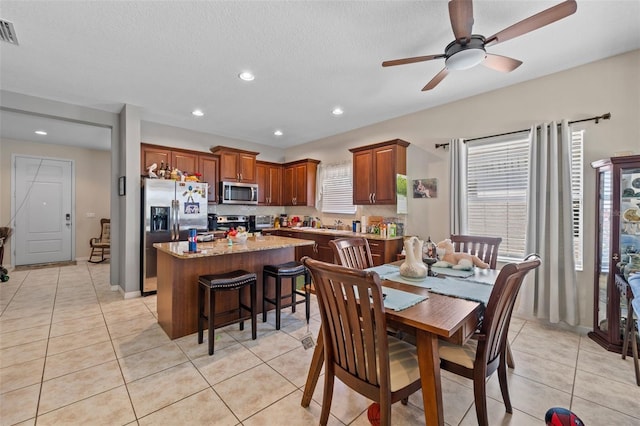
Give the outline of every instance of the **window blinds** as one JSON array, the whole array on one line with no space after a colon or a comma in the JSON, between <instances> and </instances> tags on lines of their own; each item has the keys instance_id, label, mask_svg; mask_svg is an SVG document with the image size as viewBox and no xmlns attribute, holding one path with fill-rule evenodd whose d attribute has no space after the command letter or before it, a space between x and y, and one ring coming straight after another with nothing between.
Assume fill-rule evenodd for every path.
<instances>
[{"instance_id":1,"label":"window blinds","mask_svg":"<svg viewBox=\"0 0 640 426\"><path fill-rule=\"evenodd\" d=\"M326 165L321 175L323 176L322 187L322 212L327 213L331 213L354 214L356 211L356 207L353 203L352 168L351 161L343 163Z\"/></svg>"},{"instance_id":2,"label":"window blinds","mask_svg":"<svg viewBox=\"0 0 640 426\"><path fill-rule=\"evenodd\" d=\"M467 170L468 224L468 234L482 236L503 237L499 250L501 258L522 259L524 256L527 215L528 160L529 142L528 131L503 137L499 137L477 142L469 142L468 147Z\"/></svg>"}]
</instances>

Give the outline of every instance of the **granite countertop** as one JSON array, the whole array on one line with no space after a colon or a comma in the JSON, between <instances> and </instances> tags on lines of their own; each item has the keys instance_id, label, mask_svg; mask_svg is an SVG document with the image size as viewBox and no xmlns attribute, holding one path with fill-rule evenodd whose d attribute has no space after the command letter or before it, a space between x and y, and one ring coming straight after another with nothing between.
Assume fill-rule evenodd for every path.
<instances>
[{"instance_id":1,"label":"granite countertop","mask_svg":"<svg viewBox=\"0 0 640 426\"><path fill-rule=\"evenodd\" d=\"M264 231L280 231L278 230L297 232L303 232L313 234L326 235L330 235L338 237L362 237L373 240L391 240L402 239L404 236L400 236L384 238L378 234L364 233L359 233L346 230L340 230L320 228L304 227L283 227L279 228L270 228L262 230Z\"/></svg>"},{"instance_id":2,"label":"granite countertop","mask_svg":"<svg viewBox=\"0 0 640 426\"><path fill-rule=\"evenodd\" d=\"M234 242L231 246L226 239L220 239L209 242L197 243L197 253L188 253L188 241L158 243L152 245L157 249L178 258L189 259L199 257L204 257L253 252L267 250L309 245L313 245L314 241L286 237L274 236L262 236L258 237L250 237L243 243Z\"/></svg>"}]
</instances>

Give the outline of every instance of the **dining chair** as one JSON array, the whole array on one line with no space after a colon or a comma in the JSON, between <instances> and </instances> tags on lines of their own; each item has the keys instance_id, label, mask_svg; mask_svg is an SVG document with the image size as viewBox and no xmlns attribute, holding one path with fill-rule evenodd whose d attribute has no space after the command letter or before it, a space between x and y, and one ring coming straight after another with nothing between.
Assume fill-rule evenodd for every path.
<instances>
[{"instance_id":1,"label":"dining chair","mask_svg":"<svg viewBox=\"0 0 640 426\"><path fill-rule=\"evenodd\" d=\"M334 383L336 377L350 388L380 405L380 425L391 425L391 404L408 397L421 388L420 376L416 346L387 335L385 312L379 275L375 272L360 270L323 262L304 257L302 261L312 275L320 312L325 361L325 376L320 425L327 425L331 406Z\"/></svg>"},{"instance_id":2,"label":"dining chair","mask_svg":"<svg viewBox=\"0 0 640 426\"><path fill-rule=\"evenodd\" d=\"M478 424L482 426L488 425L486 402L486 379L497 370L500 387L507 414L512 412L507 382L506 357L507 334L514 304L524 278L528 272L538 267L542 263L537 255L530 255L522 262L508 264L501 269L488 302L480 329L475 338L470 340L464 345L457 345L444 341L440 341L439 350L441 368L456 374L473 380L474 386L474 395Z\"/></svg>"},{"instance_id":3,"label":"dining chair","mask_svg":"<svg viewBox=\"0 0 640 426\"><path fill-rule=\"evenodd\" d=\"M452 234L450 238L454 246L454 250L457 252L462 252L477 256L484 262L489 264L489 269L496 269L498 251L502 238L498 237L490 237Z\"/></svg>"},{"instance_id":4,"label":"dining chair","mask_svg":"<svg viewBox=\"0 0 640 426\"><path fill-rule=\"evenodd\" d=\"M358 269L365 269L374 266L370 249L367 239L360 237L355 237L351 238L345 238L330 240L329 244L334 253L334 256L340 265L351 268Z\"/></svg>"},{"instance_id":5,"label":"dining chair","mask_svg":"<svg viewBox=\"0 0 640 426\"><path fill-rule=\"evenodd\" d=\"M455 252L463 252L478 256L483 261L489 264L489 269L496 269L498 252L502 237L490 237L466 235L460 235L452 234L450 238L454 246ZM507 364L511 369L515 368L515 363L509 342L507 342Z\"/></svg>"},{"instance_id":6,"label":"dining chair","mask_svg":"<svg viewBox=\"0 0 640 426\"><path fill-rule=\"evenodd\" d=\"M101 227L101 232L99 238L91 238L90 241L91 253L88 261L92 263L98 263L102 262L106 260L105 255L110 254L110 219L106 218L102 218L100 221ZM95 261L93 260L94 256L100 256L100 260Z\"/></svg>"}]
</instances>

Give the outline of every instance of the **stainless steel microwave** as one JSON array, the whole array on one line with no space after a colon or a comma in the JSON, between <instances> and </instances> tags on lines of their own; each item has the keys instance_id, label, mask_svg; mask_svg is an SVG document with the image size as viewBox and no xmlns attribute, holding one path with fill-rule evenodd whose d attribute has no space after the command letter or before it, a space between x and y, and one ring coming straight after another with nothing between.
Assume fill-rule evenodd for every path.
<instances>
[{"instance_id":1,"label":"stainless steel microwave","mask_svg":"<svg viewBox=\"0 0 640 426\"><path fill-rule=\"evenodd\" d=\"M258 185L249 183L227 182L220 182L220 202L224 204L258 205Z\"/></svg>"}]
</instances>

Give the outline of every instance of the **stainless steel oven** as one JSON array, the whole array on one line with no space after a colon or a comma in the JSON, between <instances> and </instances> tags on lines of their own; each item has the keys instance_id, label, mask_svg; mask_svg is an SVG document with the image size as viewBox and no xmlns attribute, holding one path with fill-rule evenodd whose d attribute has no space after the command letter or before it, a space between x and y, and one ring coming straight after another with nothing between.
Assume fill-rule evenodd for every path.
<instances>
[{"instance_id":1,"label":"stainless steel oven","mask_svg":"<svg viewBox=\"0 0 640 426\"><path fill-rule=\"evenodd\" d=\"M245 230L249 231L249 216L237 215L217 215L217 230L228 232L231 228L236 229L240 226L244 226Z\"/></svg>"}]
</instances>

